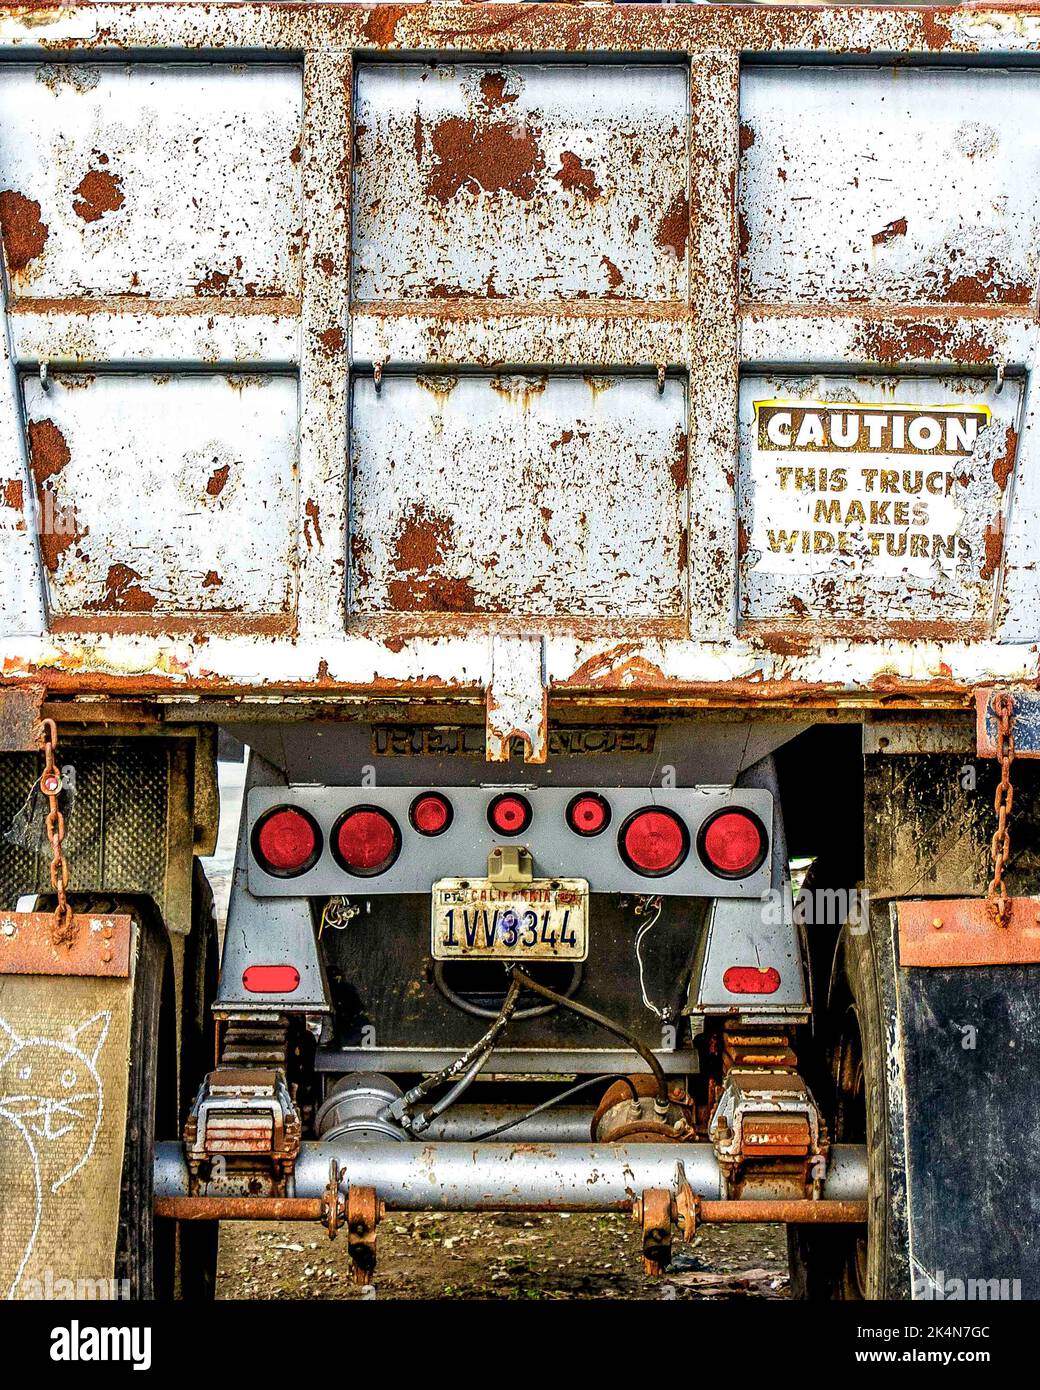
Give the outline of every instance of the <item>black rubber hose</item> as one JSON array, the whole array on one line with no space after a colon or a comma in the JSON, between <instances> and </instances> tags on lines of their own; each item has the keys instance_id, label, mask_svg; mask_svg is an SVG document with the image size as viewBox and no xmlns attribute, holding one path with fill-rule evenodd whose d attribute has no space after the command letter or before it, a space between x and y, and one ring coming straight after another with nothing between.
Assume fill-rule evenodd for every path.
<instances>
[{"instance_id":1,"label":"black rubber hose","mask_svg":"<svg viewBox=\"0 0 1040 1390\"><path fill-rule=\"evenodd\" d=\"M525 989L544 998L589 1020L627 1043L640 1055L654 1075L657 1087L657 1106L665 1111L669 1104L668 1082L663 1068L651 1049L620 1025L601 1014L563 995L558 994L537 982L514 964L511 977Z\"/></svg>"},{"instance_id":2,"label":"black rubber hose","mask_svg":"<svg viewBox=\"0 0 1040 1390\"><path fill-rule=\"evenodd\" d=\"M520 1115L509 1119L492 1128L472 1136L468 1142L478 1142L490 1138L517 1126L560 1103L574 1095L594 1085L612 1081L621 1082L628 1086L633 1101L638 1102L639 1094L630 1077L622 1074L607 1075L586 1078Z\"/></svg>"}]
</instances>

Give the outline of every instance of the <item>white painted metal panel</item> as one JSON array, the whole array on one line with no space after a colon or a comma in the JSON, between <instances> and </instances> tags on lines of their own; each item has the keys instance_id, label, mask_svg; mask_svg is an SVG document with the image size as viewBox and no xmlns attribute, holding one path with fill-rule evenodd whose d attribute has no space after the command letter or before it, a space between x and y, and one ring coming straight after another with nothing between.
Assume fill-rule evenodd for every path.
<instances>
[{"instance_id":1,"label":"white painted metal panel","mask_svg":"<svg viewBox=\"0 0 1040 1390\"><path fill-rule=\"evenodd\" d=\"M1016 457L1021 381L1008 381L998 393L992 379L916 377L746 377L741 384L741 455L739 472L741 617L802 622L807 632L831 629L868 637L883 627L902 624L908 637L933 631L987 634L991 625Z\"/></svg>"},{"instance_id":2,"label":"white painted metal panel","mask_svg":"<svg viewBox=\"0 0 1040 1390\"><path fill-rule=\"evenodd\" d=\"M239 617L287 614L293 594L297 521L297 385L291 377L178 376L166 377L115 375L53 377L46 391L35 376L23 381L32 470L41 516L41 544L53 616L89 618L101 625L114 618L139 620L179 614Z\"/></svg>"},{"instance_id":3,"label":"white painted metal panel","mask_svg":"<svg viewBox=\"0 0 1040 1390\"><path fill-rule=\"evenodd\" d=\"M670 378L660 393L655 379L644 376L472 376L385 377L378 393L370 378L357 378L353 388L351 537L352 612L366 615L420 611L649 618L676 616L685 608L687 442L685 383Z\"/></svg>"},{"instance_id":4,"label":"white painted metal panel","mask_svg":"<svg viewBox=\"0 0 1040 1390\"><path fill-rule=\"evenodd\" d=\"M688 223L688 73L684 65L499 65L364 64L358 70L355 135L354 288L359 301L481 297L533 300L567 297L672 300L685 296Z\"/></svg>"},{"instance_id":5,"label":"white painted metal panel","mask_svg":"<svg viewBox=\"0 0 1040 1390\"><path fill-rule=\"evenodd\" d=\"M83 369L213 371L229 362L299 368L301 473L296 555L298 632L281 636L154 614L131 633L43 625L33 618L31 545L6 566L17 578L0 625L0 677L78 688L125 692L125 681L174 701L203 689L256 699L331 699L435 691L488 701L490 750L520 727L544 748L547 698L752 702L877 703L891 698L962 704L973 684L1037 680L1036 402L1024 406L1003 561L992 583L976 576L978 607L996 611L998 641L982 641L955 603L944 626L871 635L865 621L803 620L795 638L771 639L780 617L738 623L737 387L741 358L757 372L880 371L1036 375L1038 327L1024 288L1035 269L1035 80L1040 30L1021 9L826 6L284 5L116 4L59 7L0 19L5 60L18 65L74 53L125 94L169 70L181 81L277 84L270 62L302 68L302 142L280 145L306 190L285 230L303 228L302 299L253 302L239 290L264 280L253 268L221 285L210 273L230 274L220 208L247 202L251 239L285 205L283 184L223 175L204 141L215 175L196 215L190 178L145 102L106 106L157 177L189 193L181 240L161 200L148 206L123 179L124 203L87 222L70 206L90 164L64 175L57 214L34 213L49 238L16 274L9 340L23 375L44 361ZM507 607L478 623L434 616L347 624L347 382L380 362L386 377L441 372L637 372L663 363L689 380L691 456L690 602L664 631L642 616L628 629L614 612L550 624ZM524 224L513 195L464 177L432 219L397 191L395 171L420 195L441 157L425 128L416 160L414 106L397 92L386 180L352 166L355 145L364 163L374 138L354 114L355 54L377 52L388 73L449 68L442 92L477 69L505 80L434 116L524 126L505 117L513 71L553 69L576 121L546 121L534 157L534 195L554 216ZM583 207L582 170L608 195L591 150L565 191L558 130L600 134L647 95L601 96L620 71L656 72L674 62L678 140L663 114L650 122L669 170L673 151L687 151L692 219L685 255L628 247L630 221L614 220L622 185L645 199L636 240L672 206L652 174L630 178L616 145L619 191ZM816 172L803 189L765 131L744 131L744 192L739 179L741 68L746 54L768 54L788 149ZM8 109L8 122L41 190L66 154L46 122L26 140L20 110ZM133 299L129 259L76 255L133 212L142 216L128 240L152 287ZM893 124L912 138L893 145L890 121L866 119L864 103L843 100L855 83L890 100L927 89ZM183 129L194 137L223 110L232 127L216 143L241 149L237 99L205 109L177 99ZM389 260L359 264L354 318L350 313L349 226L373 229ZM91 156L77 118L97 96L39 84L49 101L69 101L69 145ZM18 456L17 390L0 421ZM743 69L745 118L762 65ZM809 95L833 86L831 107L793 95L798 82ZM246 75L231 65L245 52L261 64ZM613 290L602 248L626 278ZM639 528L645 519L625 498L624 519ZM370 214L360 192L390 201ZM627 273L609 246L636 256ZM81 298L39 300L70 288ZM34 187L7 189L38 203ZM293 294L288 274L268 282Z\"/></svg>"},{"instance_id":6,"label":"white painted metal panel","mask_svg":"<svg viewBox=\"0 0 1040 1390\"><path fill-rule=\"evenodd\" d=\"M196 64L38 64L0 67L0 211L7 268L14 293L49 299L126 295L167 299L299 295L301 218L300 169L301 73L290 66Z\"/></svg>"},{"instance_id":7,"label":"white painted metal panel","mask_svg":"<svg viewBox=\"0 0 1040 1390\"><path fill-rule=\"evenodd\" d=\"M975 67L971 71L932 67L798 67L784 66L747 67L741 83L741 147L739 206L744 247L741 283L744 298L772 303L856 303L864 300L911 304L1029 305L1035 294L1040 258L1040 72Z\"/></svg>"}]
</instances>

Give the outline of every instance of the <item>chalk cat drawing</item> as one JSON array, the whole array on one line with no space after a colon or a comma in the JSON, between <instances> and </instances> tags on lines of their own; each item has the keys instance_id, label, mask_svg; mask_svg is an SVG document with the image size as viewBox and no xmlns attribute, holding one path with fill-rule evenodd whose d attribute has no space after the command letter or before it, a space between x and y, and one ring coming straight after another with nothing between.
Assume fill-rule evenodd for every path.
<instances>
[{"instance_id":1,"label":"chalk cat drawing","mask_svg":"<svg viewBox=\"0 0 1040 1390\"><path fill-rule=\"evenodd\" d=\"M111 1022L111 1011L102 1011L69 1030L64 1039L35 1036L21 1037L0 1017L0 1147L6 1163L24 1164L34 1198L25 1212L4 1212L4 1222L10 1254L0 1257L0 1296L13 1300L35 1245L47 1207L65 1184L84 1168L94 1151L104 1112L103 1085L96 1065Z\"/></svg>"}]
</instances>

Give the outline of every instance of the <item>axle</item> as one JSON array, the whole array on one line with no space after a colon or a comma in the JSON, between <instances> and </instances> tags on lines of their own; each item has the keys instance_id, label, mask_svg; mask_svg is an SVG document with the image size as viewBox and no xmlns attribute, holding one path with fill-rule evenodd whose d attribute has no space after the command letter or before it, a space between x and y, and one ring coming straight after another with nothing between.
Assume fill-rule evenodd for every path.
<instances>
[{"instance_id":1,"label":"axle","mask_svg":"<svg viewBox=\"0 0 1040 1390\"><path fill-rule=\"evenodd\" d=\"M224 1183L220 1195L191 1197L182 1146L175 1142L157 1144L155 1170L156 1213L186 1219L191 1215L255 1219L266 1204L317 1219L333 1161L338 1166L340 1190L373 1189L388 1210L421 1211L512 1210L630 1210L642 1192L654 1188L678 1194L685 1181L694 1197L718 1207L762 1207L754 1219L799 1222L824 1219L853 1222L866 1220L867 1156L863 1146L837 1145L832 1148L821 1201L792 1200L791 1188L762 1174L746 1182L740 1200L725 1201L725 1184L712 1147L704 1143L611 1145L532 1143L437 1142L303 1143L296 1163L290 1208L284 1198L249 1198L246 1206L237 1205L246 1194L231 1194Z\"/></svg>"}]
</instances>

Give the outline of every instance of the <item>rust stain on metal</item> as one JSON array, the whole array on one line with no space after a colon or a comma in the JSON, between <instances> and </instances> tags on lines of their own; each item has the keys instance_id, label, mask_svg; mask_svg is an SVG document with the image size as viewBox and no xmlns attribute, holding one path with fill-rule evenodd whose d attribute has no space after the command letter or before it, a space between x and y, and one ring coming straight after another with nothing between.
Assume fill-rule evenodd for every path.
<instances>
[{"instance_id":1,"label":"rust stain on metal","mask_svg":"<svg viewBox=\"0 0 1040 1390\"><path fill-rule=\"evenodd\" d=\"M34 475L38 485L59 474L71 461L71 454L64 436L52 420L44 419L39 421L30 421L28 425L29 444Z\"/></svg>"},{"instance_id":2,"label":"rust stain on metal","mask_svg":"<svg viewBox=\"0 0 1040 1390\"><path fill-rule=\"evenodd\" d=\"M195 284L194 289L196 294L201 296L210 295L222 295L228 287L231 278L230 274L213 269L211 269L206 276Z\"/></svg>"},{"instance_id":3,"label":"rust stain on metal","mask_svg":"<svg viewBox=\"0 0 1040 1390\"><path fill-rule=\"evenodd\" d=\"M755 143L755 132L752 126L746 122L741 122L739 129L739 148L741 153L746 151Z\"/></svg>"},{"instance_id":4,"label":"rust stain on metal","mask_svg":"<svg viewBox=\"0 0 1040 1390\"><path fill-rule=\"evenodd\" d=\"M109 566L105 584L105 592L100 599L87 602L85 606L88 610L136 613L146 613L154 609L157 599L139 584L142 577L139 572L124 563L118 562Z\"/></svg>"},{"instance_id":5,"label":"rust stain on metal","mask_svg":"<svg viewBox=\"0 0 1040 1390\"><path fill-rule=\"evenodd\" d=\"M454 535L454 526L451 518L428 512L424 504L418 502L402 519L393 544L393 559L398 571L424 573L444 563L446 555L452 546Z\"/></svg>"},{"instance_id":6,"label":"rust stain on metal","mask_svg":"<svg viewBox=\"0 0 1040 1390\"><path fill-rule=\"evenodd\" d=\"M608 256L604 255L601 258L601 262L607 274L609 288L613 291L619 288L624 283L624 278L617 266Z\"/></svg>"},{"instance_id":7,"label":"rust stain on metal","mask_svg":"<svg viewBox=\"0 0 1040 1390\"><path fill-rule=\"evenodd\" d=\"M52 420L46 419L28 422L30 466L41 515L45 519L39 530L39 545L42 562L48 571L55 572L62 555L71 547L78 544L88 533L89 528L78 528L74 513L56 505L54 487L50 480L56 478L71 461L71 454L64 436Z\"/></svg>"},{"instance_id":8,"label":"rust stain on metal","mask_svg":"<svg viewBox=\"0 0 1040 1390\"><path fill-rule=\"evenodd\" d=\"M973 305L992 303L1026 306L1032 302L1033 284L1023 281L1006 281L1000 262L991 257L980 269L957 275L955 268L956 253L951 253L951 265L944 269L941 275L929 277L935 282L935 292L943 302Z\"/></svg>"},{"instance_id":9,"label":"rust stain on metal","mask_svg":"<svg viewBox=\"0 0 1040 1390\"><path fill-rule=\"evenodd\" d=\"M889 223L877 233L873 234L871 239L874 246L883 245L901 236L905 236L907 232L907 221L905 217L900 217Z\"/></svg>"},{"instance_id":10,"label":"rust stain on metal","mask_svg":"<svg viewBox=\"0 0 1040 1390\"><path fill-rule=\"evenodd\" d=\"M483 103L488 109L499 108L517 101L517 94L506 91L507 82L506 75L501 72L489 72L482 75L479 86Z\"/></svg>"},{"instance_id":11,"label":"rust stain on metal","mask_svg":"<svg viewBox=\"0 0 1040 1390\"><path fill-rule=\"evenodd\" d=\"M101 219L105 213L118 211L125 202L121 177L107 170L94 168L88 171L74 191L73 210L84 222L92 223Z\"/></svg>"},{"instance_id":12,"label":"rust stain on metal","mask_svg":"<svg viewBox=\"0 0 1040 1390\"><path fill-rule=\"evenodd\" d=\"M390 44L394 42L398 25L402 18L407 17L411 7L404 5L382 4L371 9L362 28L363 36L381 46Z\"/></svg>"},{"instance_id":13,"label":"rust stain on metal","mask_svg":"<svg viewBox=\"0 0 1040 1390\"><path fill-rule=\"evenodd\" d=\"M320 522L320 512L319 505L313 498L307 498L305 505L304 537L309 551L312 547L312 527L314 540L320 548L323 544L323 540Z\"/></svg>"},{"instance_id":14,"label":"rust stain on metal","mask_svg":"<svg viewBox=\"0 0 1040 1390\"><path fill-rule=\"evenodd\" d=\"M986 527L984 534L984 557L980 572L980 578L987 580L991 579L996 573L999 567L1003 551L1004 527L1003 516L998 514L994 522Z\"/></svg>"},{"instance_id":15,"label":"rust stain on metal","mask_svg":"<svg viewBox=\"0 0 1040 1390\"><path fill-rule=\"evenodd\" d=\"M445 576L427 576L423 577L394 579L388 583L387 588L392 609L396 611L412 611L458 613L472 613L478 611L477 599L472 586L467 579Z\"/></svg>"},{"instance_id":16,"label":"rust stain on metal","mask_svg":"<svg viewBox=\"0 0 1040 1390\"><path fill-rule=\"evenodd\" d=\"M992 475L995 482L1002 492L1005 490L1014 470L1018 445L1018 431L1012 427L1008 427L1005 433L1005 443L1003 452L993 460L992 469Z\"/></svg>"},{"instance_id":17,"label":"rust stain on metal","mask_svg":"<svg viewBox=\"0 0 1040 1390\"><path fill-rule=\"evenodd\" d=\"M202 581L202 587L207 588L214 588L221 587L223 582L218 572L214 570L209 570L204 577Z\"/></svg>"},{"instance_id":18,"label":"rust stain on metal","mask_svg":"<svg viewBox=\"0 0 1040 1390\"><path fill-rule=\"evenodd\" d=\"M656 241L661 248L670 250L678 260L682 260L685 255L690 223L689 202L685 193L680 193L672 202L659 223Z\"/></svg>"},{"instance_id":19,"label":"rust stain on metal","mask_svg":"<svg viewBox=\"0 0 1040 1390\"><path fill-rule=\"evenodd\" d=\"M24 490L22 480L13 478L4 484L2 496L4 506L20 512L24 506Z\"/></svg>"},{"instance_id":20,"label":"rust stain on metal","mask_svg":"<svg viewBox=\"0 0 1040 1390\"><path fill-rule=\"evenodd\" d=\"M336 325L317 334L318 340L327 356L334 357L341 353L344 347L345 339L342 328Z\"/></svg>"},{"instance_id":21,"label":"rust stain on metal","mask_svg":"<svg viewBox=\"0 0 1040 1390\"><path fill-rule=\"evenodd\" d=\"M524 200L533 198L537 177L546 166L539 142L541 131L532 125L506 121L482 121L452 116L440 121L431 131L430 144L436 160L427 176L426 189L428 195L445 206L463 189L472 194L506 192Z\"/></svg>"},{"instance_id":22,"label":"rust stain on metal","mask_svg":"<svg viewBox=\"0 0 1040 1390\"><path fill-rule=\"evenodd\" d=\"M41 709L46 693L44 685L32 685L0 688L0 752L38 751Z\"/></svg>"},{"instance_id":23,"label":"rust stain on metal","mask_svg":"<svg viewBox=\"0 0 1040 1390\"><path fill-rule=\"evenodd\" d=\"M922 32L928 47L934 49L940 49L953 45L953 36L947 16L950 11L941 11L934 9L923 9L919 12Z\"/></svg>"},{"instance_id":24,"label":"rust stain on metal","mask_svg":"<svg viewBox=\"0 0 1040 1390\"><path fill-rule=\"evenodd\" d=\"M560 169L552 176L566 191L581 195L590 203L596 202L602 195L602 189L598 184L593 170L583 165L578 157L571 152L564 150L560 157Z\"/></svg>"},{"instance_id":25,"label":"rust stain on metal","mask_svg":"<svg viewBox=\"0 0 1040 1390\"><path fill-rule=\"evenodd\" d=\"M225 464L214 470L206 485L206 491L211 497L216 498L220 496L226 486L230 472L230 464Z\"/></svg>"},{"instance_id":26,"label":"rust stain on metal","mask_svg":"<svg viewBox=\"0 0 1040 1390\"><path fill-rule=\"evenodd\" d=\"M660 669L639 655L640 646L638 642L620 644L589 659L574 672L567 683L576 685L591 684L607 688L621 688L632 683L632 678L637 675L652 676L652 684L665 679Z\"/></svg>"},{"instance_id":27,"label":"rust stain on metal","mask_svg":"<svg viewBox=\"0 0 1040 1390\"><path fill-rule=\"evenodd\" d=\"M988 363L992 358L992 347L984 336L959 334L956 325L935 323L912 317L898 317L893 319L873 321L861 325L855 337L854 352L870 362L897 363L911 360L951 361L961 364Z\"/></svg>"},{"instance_id":28,"label":"rust stain on metal","mask_svg":"<svg viewBox=\"0 0 1040 1390\"><path fill-rule=\"evenodd\" d=\"M688 436L686 431L680 431L677 438L675 454L671 468L672 479L677 492L685 491L688 481Z\"/></svg>"},{"instance_id":29,"label":"rust stain on metal","mask_svg":"<svg viewBox=\"0 0 1040 1390\"><path fill-rule=\"evenodd\" d=\"M12 272L25 269L43 251L48 235L48 226L42 223L40 203L12 190L0 191L0 230L9 268Z\"/></svg>"},{"instance_id":30,"label":"rust stain on metal","mask_svg":"<svg viewBox=\"0 0 1040 1390\"><path fill-rule=\"evenodd\" d=\"M816 639L812 626L807 624L797 626L793 623L775 628L755 626L752 634L755 640L778 655L799 657L808 655L812 650Z\"/></svg>"}]
</instances>

